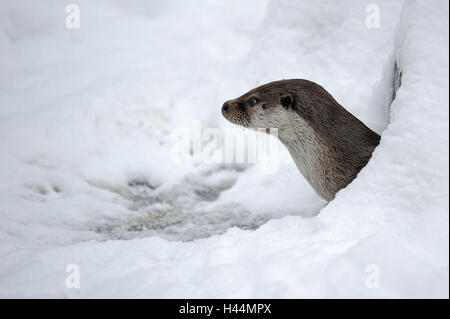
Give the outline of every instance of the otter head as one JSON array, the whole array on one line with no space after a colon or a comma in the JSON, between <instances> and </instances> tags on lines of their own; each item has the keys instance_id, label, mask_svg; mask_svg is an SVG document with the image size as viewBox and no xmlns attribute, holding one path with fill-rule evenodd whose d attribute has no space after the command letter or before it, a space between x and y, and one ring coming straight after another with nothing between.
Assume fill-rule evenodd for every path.
<instances>
[{"instance_id":1,"label":"otter head","mask_svg":"<svg viewBox=\"0 0 450 319\"><path fill-rule=\"evenodd\" d=\"M222 113L225 118L232 123L249 128L257 129L266 128L276 128L280 129L288 125L296 108L296 101L293 93L286 81L279 81L266 84L256 88L235 99L227 101L222 105Z\"/></svg>"},{"instance_id":2,"label":"otter head","mask_svg":"<svg viewBox=\"0 0 450 319\"><path fill-rule=\"evenodd\" d=\"M374 148L379 144L380 136L371 130L334 100L332 96L321 86L313 82L302 79L292 79L272 82L261 86L252 90L238 98L225 102L222 107L222 114L226 119L235 124L254 129L278 129L278 138L288 149L300 171L320 196L327 200L333 199L336 192L352 181L360 170L370 158Z\"/></svg>"}]
</instances>

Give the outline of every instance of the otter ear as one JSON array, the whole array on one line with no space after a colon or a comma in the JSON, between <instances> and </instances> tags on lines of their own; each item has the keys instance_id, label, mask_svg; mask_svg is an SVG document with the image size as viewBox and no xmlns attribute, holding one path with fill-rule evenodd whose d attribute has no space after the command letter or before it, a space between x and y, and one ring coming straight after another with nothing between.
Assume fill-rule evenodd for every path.
<instances>
[{"instance_id":1,"label":"otter ear","mask_svg":"<svg viewBox=\"0 0 450 319\"><path fill-rule=\"evenodd\" d=\"M294 102L292 95L287 93L281 96L281 103L283 107L287 109L288 108L293 106Z\"/></svg>"}]
</instances>

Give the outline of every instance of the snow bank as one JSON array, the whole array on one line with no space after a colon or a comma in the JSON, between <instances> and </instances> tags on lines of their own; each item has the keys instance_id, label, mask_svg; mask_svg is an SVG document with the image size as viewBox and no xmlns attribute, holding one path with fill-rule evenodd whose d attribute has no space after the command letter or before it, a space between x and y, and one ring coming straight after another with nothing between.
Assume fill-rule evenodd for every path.
<instances>
[{"instance_id":1,"label":"snow bank","mask_svg":"<svg viewBox=\"0 0 450 319\"><path fill-rule=\"evenodd\" d=\"M0 178L0 297L237 297L448 297L448 157L448 3L444 1L373 1L380 8L380 28L369 29L366 25L366 4L356 0L315 2L284 0L216 3L212 1L130 2L80 1L81 29L66 29L64 7L59 1L48 1L38 6L30 1L3 1L0 8ZM316 81L328 89L349 110L382 135L381 144L356 180L325 206L300 175L286 151L280 147L281 163L274 174L263 174L253 165L175 165L170 159L173 143L169 135L174 128L191 128L194 120L202 120L204 126L229 127L218 112L222 102L268 80L300 77ZM67 264L79 265L80 288L70 289L65 286ZM394 62L402 69L402 85L391 105Z\"/></svg>"}]
</instances>

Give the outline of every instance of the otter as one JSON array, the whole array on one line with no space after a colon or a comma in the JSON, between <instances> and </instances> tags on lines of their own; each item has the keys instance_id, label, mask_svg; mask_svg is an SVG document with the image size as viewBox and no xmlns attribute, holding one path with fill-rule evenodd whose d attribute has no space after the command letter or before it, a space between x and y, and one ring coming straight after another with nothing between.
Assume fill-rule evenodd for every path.
<instances>
[{"instance_id":1,"label":"otter","mask_svg":"<svg viewBox=\"0 0 450 319\"><path fill-rule=\"evenodd\" d=\"M357 175L370 159L375 148L380 143L380 136L369 128L337 102L323 87L313 82L303 79L291 79L271 82L258 87L233 100L226 101L222 107L222 114L230 122L250 129L278 129L278 138L287 148L299 170L319 196L330 202L339 190L347 186Z\"/></svg>"}]
</instances>

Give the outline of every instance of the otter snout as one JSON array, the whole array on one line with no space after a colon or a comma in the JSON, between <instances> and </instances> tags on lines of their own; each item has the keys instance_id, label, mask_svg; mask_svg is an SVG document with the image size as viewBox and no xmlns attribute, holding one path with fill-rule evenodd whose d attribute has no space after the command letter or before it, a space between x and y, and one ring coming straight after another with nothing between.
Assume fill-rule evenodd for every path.
<instances>
[{"instance_id":1,"label":"otter snout","mask_svg":"<svg viewBox=\"0 0 450 319\"><path fill-rule=\"evenodd\" d=\"M229 103L227 100L222 106L222 113L223 113L227 111L228 111L229 107Z\"/></svg>"},{"instance_id":2,"label":"otter snout","mask_svg":"<svg viewBox=\"0 0 450 319\"><path fill-rule=\"evenodd\" d=\"M227 119L229 119L231 115L232 115L237 111L236 108L236 102L233 100L228 100L222 104L222 115Z\"/></svg>"},{"instance_id":3,"label":"otter snout","mask_svg":"<svg viewBox=\"0 0 450 319\"><path fill-rule=\"evenodd\" d=\"M222 113L231 113L237 110L240 111L244 111L244 109L238 107L238 102L235 100L227 100L222 106Z\"/></svg>"},{"instance_id":4,"label":"otter snout","mask_svg":"<svg viewBox=\"0 0 450 319\"><path fill-rule=\"evenodd\" d=\"M248 115L245 109L238 100L227 100L222 106L222 114L226 119L232 123L239 125L246 126L248 126L249 118L249 113Z\"/></svg>"}]
</instances>

